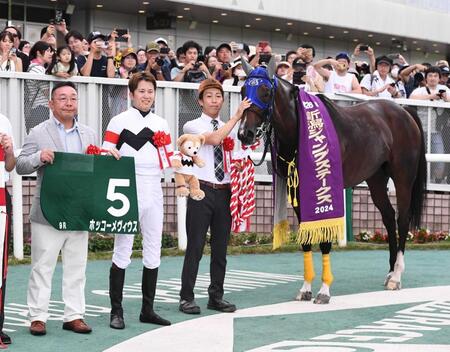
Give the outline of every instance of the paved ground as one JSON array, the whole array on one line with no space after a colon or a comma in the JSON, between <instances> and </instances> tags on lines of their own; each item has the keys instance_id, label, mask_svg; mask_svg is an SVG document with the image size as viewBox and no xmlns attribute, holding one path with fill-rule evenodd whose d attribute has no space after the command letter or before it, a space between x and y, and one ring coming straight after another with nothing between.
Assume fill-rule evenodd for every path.
<instances>
[{"instance_id":1,"label":"paved ground","mask_svg":"<svg viewBox=\"0 0 450 352\"><path fill-rule=\"evenodd\" d=\"M108 327L109 318L108 277L110 263L106 261L93 261L88 263L87 286L87 320L94 330L91 335L79 335L62 330L61 266L55 272L51 311L52 317L48 324L48 334L42 338L29 335L26 314L26 286L30 268L26 266L10 266L7 300L5 329L9 330L13 341L11 351L150 351L251 351L259 352L278 351L314 352L423 351L450 351L450 257L448 251L409 251L406 256L406 269L403 282L404 289L398 292L383 291L382 283L387 270L388 251L356 251L332 253L332 261L335 280L332 290L333 298L328 306L319 306L306 302L294 302L293 298L302 283L302 258L299 253L229 256L226 291L226 299L236 303L239 309L235 314L220 314L206 309L209 261L208 256L202 260L196 294L203 313L199 316L189 316L178 312L178 296L182 257L163 258L158 284L157 309L162 316L172 321L172 326L164 328L139 323L141 262L135 259L127 271L124 304L127 328L121 332ZM315 253L317 278L321 278L320 255ZM316 279L315 290L320 287L320 280Z\"/></svg>"}]
</instances>

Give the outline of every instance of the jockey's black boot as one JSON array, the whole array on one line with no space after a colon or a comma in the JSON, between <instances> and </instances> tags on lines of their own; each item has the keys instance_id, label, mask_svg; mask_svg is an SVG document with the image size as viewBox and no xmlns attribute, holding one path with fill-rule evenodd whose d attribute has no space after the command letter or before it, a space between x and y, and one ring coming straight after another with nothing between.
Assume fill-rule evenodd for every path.
<instances>
[{"instance_id":1,"label":"jockey's black boot","mask_svg":"<svg viewBox=\"0 0 450 352\"><path fill-rule=\"evenodd\" d=\"M171 325L170 321L163 318L154 312L153 307L154 300L155 296L158 272L158 268L153 269L149 269L144 266L143 268L142 283L142 306L140 315L139 320L144 323L150 323L160 325Z\"/></svg>"},{"instance_id":2,"label":"jockey's black boot","mask_svg":"<svg viewBox=\"0 0 450 352\"><path fill-rule=\"evenodd\" d=\"M109 293L111 305L110 327L116 329L124 329L125 327L123 316L122 300L123 296L123 290L125 275L125 270L118 267L113 263L110 269L110 278Z\"/></svg>"}]
</instances>

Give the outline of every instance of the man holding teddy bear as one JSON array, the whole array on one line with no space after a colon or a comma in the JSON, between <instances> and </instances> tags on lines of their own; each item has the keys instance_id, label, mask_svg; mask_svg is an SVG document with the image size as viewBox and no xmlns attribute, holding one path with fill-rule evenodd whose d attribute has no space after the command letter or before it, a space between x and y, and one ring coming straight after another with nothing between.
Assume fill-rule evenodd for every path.
<instances>
[{"instance_id":1,"label":"man holding teddy bear","mask_svg":"<svg viewBox=\"0 0 450 352\"><path fill-rule=\"evenodd\" d=\"M187 314L200 314L200 307L195 303L193 291L197 277L199 264L201 260L207 232L209 227L211 234L211 262L210 267L211 283L208 289L209 297L207 308L225 312L233 312L237 309L235 305L223 300L223 289L226 267L226 258L227 244L231 229L230 199L231 195L230 182L230 174L224 170L222 143L223 139L229 135L234 139L237 139L232 129L241 118L244 110L251 106L251 101L246 99L242 101L235 115L226 124L218 117L224 101L224 95L222 86L216 79L208 78L201 83L198 90L199 96L198 101L202 108L202 115L197 119L187 122L183 128L184 133L205 135L205 142L197 154L204 162L204 167L200 168L195 165L191 168L193 173L199 180L201 190L205 193L205 197L200 201L188 198L186 219L187 245L182 274L182 287L180 293L180 303L179 310Z\"/></svg>"}]
</instances>

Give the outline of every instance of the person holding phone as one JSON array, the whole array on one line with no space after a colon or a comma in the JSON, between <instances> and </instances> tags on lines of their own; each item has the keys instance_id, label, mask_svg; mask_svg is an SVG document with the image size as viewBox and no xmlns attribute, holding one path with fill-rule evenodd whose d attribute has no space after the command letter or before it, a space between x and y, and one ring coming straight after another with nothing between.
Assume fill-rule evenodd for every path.
<instances>
[{"instance_id":1,"label":"person holding phone","mask_svg":"<svg viewBox=\"0 0 450 352\"><path fill-rule=\"evenodd\" d=\"M447 118L442 108L434 108L430 110L431 117L430 118L432 123L428 124L428 108L418 107L417 112L422 122L425 139L425 145L427 145L428 128L431 128L431 153L443 154L445 149L441 134L443 129L447 124ZM432 66L425 71L425 86L416 88L410 95L410 99L450 102L450 89L446 86L439 83L441 76L441 69L436 66ZM438 183L444 182L445 176L445 164L438 162L436 163L431 163L431 182Z\"/></svg>"},{"instance_id":2,"label":"person holding phone","mask_svg":"<svg viewBox=\"0 0 450 352\"><path fill-rule=\"evenodd\" d=\"M114 36L111 36L110 41L106 36L101 33L96 31L89 34L87 40L90 46L90 50L86 62L81 69L81 73L83 76L115 78L116 70L114 65L115 49L115 43Z\"/></svg>"},{"instance_id":3,"label":"person holding phone","mask_svg":"<svg viewBox=\"0 0 450 352\"><path fill-rule=\"evenodd\" d=\"M390 73L393 63L392 59L391 59L385 55L383 55L376 58L375 62L376 70L373 74L369 74L365 75L360 84L362 89L362 93L366 95L371 96L380 97L389 99L396 98L401 98L401 93L397 88L395 84L395 80L391 77Z\"/></svg>"},{"instance_id":4,"label":"person holding phone","mask_svg":"<svg viewBox=\"0 0 450 352\"><path fill-rule=\"evenodd\" d=\"M308 44L303 44L298 47L297 51L297 55L300 60L306 65L306 74L301 78L305 85L305 90L309 92L324 92L324 82L322 76L314 69L313 62L315 55L315 49L312 45Z\"/></svg>"},{"instance_id":5,"label":"person holding phone","mask_svg":"<svg viewBox=\"0 0 450 352\"><path fill-rule=\"evenodd\" d=\"M17 51L14 45L14 37L10 32L4 31L0 33L0 71L18 72L22 72L22 63L21 59L17 55Z\"/></svg>"},{"instance_id":6,"label":"person holding phone","mask_svg":"<svg viewBox=\"0 0 450 352\"><path fill-rule=\"evenodd\" d=\"M272 49L269 42L267 41L259 41L256 47L256 51L255 55L251 61L249 62L252 66L256 67L264 63L265 64L267 65L270 60L272 56Z\"/></svg>"}]
</instances>

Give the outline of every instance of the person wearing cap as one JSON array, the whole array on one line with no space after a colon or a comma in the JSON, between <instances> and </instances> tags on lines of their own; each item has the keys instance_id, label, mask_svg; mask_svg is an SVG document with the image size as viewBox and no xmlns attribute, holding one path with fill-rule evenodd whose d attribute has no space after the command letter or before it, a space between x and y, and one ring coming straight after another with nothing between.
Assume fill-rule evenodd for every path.
<instances>
[{"instance_id":1,"label":"person wearing cap","mask_svg":"<svg viewBox=\"0 0 450 352\"><path fill-rule=\"evenodd\" d=\"M232 77L223 81L222 85L242 86L244 85L246 78L246 74L242 67L241 57L237 57L233 62L231 66L232 73Z\"/></svg>"},{"instance_id":2,"label":"person wearing cap","mask_svg":"<svg viewBox=\"0 0 450 352\"><path fill-rule=\"evenodd\" d=\"M138 60L137 54L135 52L133 48L126 48L121 51L121 64L118 70L119 77L122 78L128 79L130 78L132 73L136 72L136 67Z\"/></svg>"},{"instance_id":3,"label":"person wearing cap","mask_svg":"<svg viewBox=\"0 0 450 352\"><path fill-rule=\"evenodd\" d=\"M292 68L291 64L287 61L282 61L277 64L275 74L280 77L289 81L290 80L292 80Z\"/></svg>"},{"instance_id":4,"label":"person wearing cap","mask_svg":"<svg viewBox=\"0 0 450 352\"><path fill-rule=\"evenodd\" d=\"M232 50L231 46L227 43L221 43L216 49L216 56L221 67L219 70L218 74L216 75L216 79L221 83L226 79L230 78L232 74L231 72Z\"/></svg>"},{"instance_id":5,"label":"person wearing cap","mask_svg":"<svg viewBox=\"0 0 450 352\"><path fill-rule=\"evenodd\" d=\"M160 58L160 45L155 42L149 42L146 46L146 53L147 61L144 70L151 73L156 79L162 81L166 80L163 72L163 68L164 62ZM170 78L170 71L169 76ZM142 68L142 66L139 67Z\"/></svg>"},{"instance_id":6,"label":"person wearing cap","mask_svg":"<svg viewBox=\"0 0 450 352\"><path fill-rule=\"evenodd\" d=\"M163 47L167 48L169 47L168 44L167 40L161 37L159 37L154 40L154 42L155 42L161 47L159 48L163 48Z\"/></svg>"},{"instance_id":7,"label":"person wearing cap","mask_svg":"<svg viewBox=\"0 0 450 352\"><path fill-rule=\"evenodd\" d=\"M206 162L204 168L193 167L193 173L199 180L201 189L205 192L205 198L199 202L188 197L186 219L187 245L182 272L179 311L188 314L200 314L200 308L194 300L194 288L205 243L208 229L210 229L211 237L211 257L210 270L211 282L208 289L209 299L207 308L224 312L233 312L237 309L234 304L223 300L224 288L223 288L226 269L226 258L227 244L231 229L230 199L231 195L230 184L230 173L223 170L223 151L220 147L223 139L230 134L231 138L236 139L235 133L231 132L236 123L241 119L243 112L252 104L248 99L242 101L236 113L225 125L218 117L224 101L224 95L222 86L216 79L208 78L201 83L198 89L198 102L202 109L202 116L186 123L183 128L184 133L205 135L205 143L199 151L198 156Z\"/></svg>"},{"instance_id":8,"label":"person wearing cap","mask_svg":"<svg viewBox=\"0 0 450 352\"><path fill-rule=\"evenodd\" d=\"M314 68L323 78L326 81L324 89L324 93L328 93L332 94L337 93L350 93L361 94L361 88L355 75L348 72L350 63L350 58L347 53L341 52L336 55L335 59L328 59L320 60L314 64ZM326 65L331 65L333 69L331 71L323 67Z\"/></svg>"},{"instance_id":9,"label":"person wearing cap","mask_svg":"<svg viewBox=\"0 0 450 352\"><path fill-rule=\"evenodd\" d=\"M107 37L99 32L91 32L86 39L89 44L90 49L85 63L80 71L83 76L100 77L106 77L111 78L115 77L115 72L116 72L114 64L115 50L115 38L112 34L109 42Z\"/></svg>"},{"instance_id":10,"label":"person wearing cap","mask_svg":"<svg viewBox=\"0 0 450 352\"><path fill-rule=\"evenodd\" d=\"M440 68L441 72L441 78L439 83L443 85L449 86L449 80L450 70L448 66L437 66Z\"/></svg>"},{"instance_id":11,"label":"person wearing cap","mask_svg":"<svg viewBox=\"0 0 450 352\"><path fill-rule=\"evenodd\" d=\"M185 56L185 65L181 68L173 68L172 75L177 71L176 75L172 81L182 82L199 83L204 80L211 76L209 71L206 65L202 61L198 61L198 56L201 51L201 47L197 42L193 41L188 41L183 44L182 50Z\"/></svg>"},{"instance_id":12,"label":"person wearing cap","mask_svg":"<svg viewBox=\"0 0 450 352\"><path fill-rule=\"evenodd\" d=\"M395 80L391 77L390 72L393 62L390 58L385 55L383 55L376 58L375 65L377 70L371 74L365 75L360 84L362 89L362 93L369 96L380 97L389 99L396 98L400 98L401 94L397 88Z\"/></svg>"}]
</instances>

